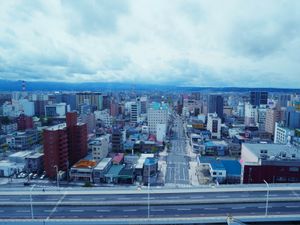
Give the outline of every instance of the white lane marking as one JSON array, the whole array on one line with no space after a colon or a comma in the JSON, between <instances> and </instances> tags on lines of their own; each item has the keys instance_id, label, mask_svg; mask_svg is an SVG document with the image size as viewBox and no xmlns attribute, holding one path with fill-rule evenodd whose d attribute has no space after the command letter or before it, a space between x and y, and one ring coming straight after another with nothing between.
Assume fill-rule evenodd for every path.
<instances>
[{"instance_id":1,"label":"white lane marking","mask_svg":"<svg viewBox=\"0 0 300 225\"><path fill-rule=\"evenodd\" d=\"M284 207L288 208L299 208L299 206L295 205L288 205Z\"/></svg>"},{"instance_id":2,"label":"white lane marking","mask_svg":"<svg viewBox=\"0 0 300 225\"><path fill-rule=\"evenodd\" d=\"M83 200L81 199L83 198L70 198L70 200L79 201Z\"/></svg>"},{"instance_id":3,"label":"white lane marking","mask_svg":"<svg viewBox=\"0 0 300 225\"><path fill-rule=\"evenodd\" d=\"M22 198L19 200L24 201L29 201L31 199L26 198Z\"/></svg>"},{"instance_id":4,"label":"white lane marking","mask_svg":"<svg viewBox=\"0 0 300 225\"><path fill-rule=\"evenodd\" d=\"M104 200L106 198L95 198L95 200Z\"/></svg>"},{"instance_id":5,"label":"white lane marking","mask_svg":"<svg viewBox=\"0 0 300 225\"><path fill-rule=\"evenodd\" d=\"M204 210L217 210L219 208L204 208Z\"/></svg>"},{"instance_id":6,"label":"white lane marking","mask_svg":"<svg viewBox=\"0 0 300 225\"><path fill-rule=\"evenodd\" d=\"M176 210L183 211L188 211L192 209L190 208L179 208Z\"/></svg>"},{"instance_id":7,"label":"white lane marking","mask_svg":"<svg viewBox=\"0 0 300 225\"><path fill-rule=\"evenodd\" d=\"M110 212L112 210L95 210L98 212Z\"/></svg>"},{"instance_id":8,"label":"white lane marking","mask_svg":"<svg viewBox=\"0 0 300 225\"><path fill-rule=\"evenodd\" d=\"M194 196L196 197L192 197L195 198L204 198L204 196Z\"/></svg>"},{"instance_id":9,"label":"white lane marking","mask_svg":"<svg viewBox=\"0 0 300 225\"><path fill-rule=\"evenodd\" d=\"M27 210L18 210L15 212L24 213L29 213L31 211Z\"/></svg>"},{"instance_id":10,"label":"white lane marking","mask_svg":"<svg viewBox=\"0 0 300 225\"><path fill-rule=\"evenodd\" d=\"M264 209L267 207L265 206L260 206L256 208ZM268 206L268 208L272 208L272 206Z\"/></svg>"},{"instance_id":11,"label":"white lane marking","mask_svg":"<svg viewBox=\"0 0 300 225\"><path fill-rule=\"evenodd\" d=\"M166 210L162 209L151 209L151 211L155 211L162 212Z\"/></svg>"},{"instance_id":12,"label":"white lane marking","mask_svg":"<svg viewBox=\"0 0 300 225\"><path fill-rule=\"evenodd\" d=\"M243 209L247 207L245 207L232 207L232 209Z\"/></svg>"},{"instance_id":13,"label":"white lane marking","mask_svg":"<svg viewBox=\"0 0 300 225\"><path fill-rule=\"evenodd\" d=\"M72 209L68 211L72 212L84 212L84 210L74 209Z\"/></svg>"},{"instance_id":14,"label":"white lane marking","mask_svg":"<svg viewBox=\"0 0 300 225\"><path fill-rule=\"evenodd\" d=\"M134 212L138 210L136 209L127 209L123 210L123 212Z\"/></svg>"},{"instance_id":15,"label":"white lane marking","mask_svg":"<svg viewBox=\"0 0 300 225\"><path fill-rule=\"evenodd\" d=\"M59 199L55 199L54 199L49 198L44 200L48 201L57 201Z\"/></svg>"},{"instance_id":16,"label":"white lane marking","mask_svg":"<svg viewBox=\"0 0 300 225\"><path fill-rule=\"evenodd\" d=\"M0 210L1 213L5 211L4 210Z\"/></svg>"},{"instance_id":17,"label":"white lane marking","mask_svg":"<svg viewBox=\"0 0 300 225\"><path fill-rule=\"evenodd\" d=\"M230 196L225 195L222 195L218 196L215 197L219 198L228 198Z\"/></svg>"},{"instance_id":18,"label":"white lane marking","mask_svg":"<svg viewBox=\"0 0 300 225\"><path fill-rule=\"evenodd\" d=\"M10 200L6 198L4 199L0 199L0 201L8 201Z\"/></svg>"},{"instance_id":19,"label":"white lane marking","mask_svg":"<svg viewBox=\"0 0 300 225\"><path fill-rule=\"evenodd\" d=\"M123 198L116 198L119 200L129 200L130 198L123 197L125 198L121 197Z\"/></svg>"},{"instance_id":20,"label":"white lane marking","mask_svg":"<svg viewBox=\"0 0 300 225\"><path fill-rule=\"evenodd\" d=\"M167 197L165 198L172 199L178 199L180 197L176 196L170 196L172 197Z\"/></svg>"}]
</instances>

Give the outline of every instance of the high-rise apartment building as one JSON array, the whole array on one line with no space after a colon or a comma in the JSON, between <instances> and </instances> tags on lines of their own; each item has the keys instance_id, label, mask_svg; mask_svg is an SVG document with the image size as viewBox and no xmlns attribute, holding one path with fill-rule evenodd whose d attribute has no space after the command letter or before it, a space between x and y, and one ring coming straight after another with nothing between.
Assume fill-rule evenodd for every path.
<instances>
[{"instance_id":1,"label":"high-rise apartment building","mask_svg":"<svg viewBox=\"0 0 300 225\"><path fill-rule=\"evenodd\" d=\"M103 97L101 93L95 92L79 92L81 93L76 93L76 108L79 109L79 106L84 103L87 103L94 107L98 110L102 110L103 106Z\"/></svg>"},{"instance_id":2,"label":"high-rise apartment building","mask_svg":"<svg viewBox=\"0 0 300 225\"><path fill-rule=\"evenodd\" d=\"M266 114L265 131L273 135L274 135L275 131L275 123L280 121L281 117L281 110L277 108L273 108L271 109L267 109Z\"/></svg>"},{"instance_id":3,"label":"high-rise apartment building","mask_svg":"<svg viewBox=\"0 0 300 225\"><path fill-rule=\"evenodd\" d=\"M44 130L43 134L44 156L44 168L46 172L46 175L52 178L56 177L56 166L59 171L67 171L68 165L68 141L66 124L64 123L62 124L56 125L48 128Z\"/></svg>"},{"instance_id":4,"label":"high-rise apartment building","mask_svg":"<svg viewBox=\"0 0 300 225\"><path fill-rule=\"evenodd\" d=\"M87 124L83 123L78 123L77 120L77 113L75 112L68 112L66 115L66 121L68 136L68 143L69 153L68 151L69 159L69 164L72 165L77 162L81 159L85 157L87 154Z\"/></svg>"},{"instance_id":5,"label":"high-rise apartment building","mask_svg":"<svg viewBox=\"0 0 300 225\"><path fill-rule=\"evenodd\" d=\"M207 120L207 130L209 130L213 139L220 139L221 137L221 120L216 113L215 113L210 114L209 112Z\"/></svg>"}]
</instances>

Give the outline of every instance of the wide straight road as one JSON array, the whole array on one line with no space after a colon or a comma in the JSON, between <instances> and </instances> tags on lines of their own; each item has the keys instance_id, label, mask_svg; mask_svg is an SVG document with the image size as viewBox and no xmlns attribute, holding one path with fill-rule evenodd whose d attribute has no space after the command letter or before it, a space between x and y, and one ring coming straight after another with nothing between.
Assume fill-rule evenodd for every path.
<instances>
[{"instance_id":1,"label":"wide straight road","mask_svg":"<svg viewBox=\"0 0 300 225\"><path fill-rule=\"evenodd\" d=\"M165 181L166 184L174 184L176 185L181 184L185 184L185 185L190 183L188 169L189 171L189 159L187 155L186 149L186 145L183 127L183 122L181 118L179 117L175 117L173 125L173 130L174 134L172 139L171 140L171 149L167 157L167 167Z\"/></svg>"},{"instance_id":2,"label":"wide straight road","mask_svg":"<svg viewBox=\"0 0 300 225\"><path fill-rule=\"evenodd\" d=\"M32 194L32 202L55 203L59 201L62 203L70 202L87 203L96 203L119 202L119 203L126 202L145 202L148 198L147 193L141 194L138 193L134 194L84 194L86 193L78 194L72 194L72 192L66 192L47 194L47 192L41 194L33 191ZM242 191L230 192L218 192L186 193L156 193L150 195L150 200L154 202L157 201L173 201L175 205L177 201L190 201L195 200L212 202L218 200L222 200L230 202L235 199L238 199L242 201L247 201L256 198L265 201L266 195L266 191ZM5 195L0 193L0 207L1 211L8 203L30 203L30 193L19 195L13 193L9 195ZM300 191L294 190L287 190L283 191L270 191L269 196L270 200L278 198L291 198L296 199L300 201Z\"/></svg>"},{"instance_id":3,"label":"wide straight road","mask_svg":"<svg viewBox=\"0 0 300 225\"><path fill-rule=\"evenodd\" d=\"M147 218L147 212L148 214L147 206L78 206L61 206L45 206L33 207L33 214L34 218L46 219L63 218L90 218L88 219L97 218ZM162 218L169 217L173 218L176 217L202 217L225 216L229 215L236 216L242 216L250 215L252 216L265 214L265 203L244 203L233 204L229 203L227 204L203 204L199 205L169 206L161 205L163 206L150 206L150 217L158 218L158 217ZM281 215L300 214L300 202L293 203L285 202L281 202L277 203L270 203L268 209L268 215ZM0 219L10 218L11 219L31 218L31 210L30 206L7 206L7 207L0 209Z\"/></svg>"}]
</instances>

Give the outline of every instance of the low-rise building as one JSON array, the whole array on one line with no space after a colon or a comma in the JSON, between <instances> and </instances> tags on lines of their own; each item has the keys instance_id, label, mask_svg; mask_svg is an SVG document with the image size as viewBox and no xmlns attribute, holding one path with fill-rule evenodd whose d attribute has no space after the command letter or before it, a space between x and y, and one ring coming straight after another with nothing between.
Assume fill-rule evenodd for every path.
<instances>
[{"instance_id":1,"label":"low-rise building","mask_svg":"<svg viewBox=\"0 0 300 225\"><path fill-rule=\"evenodd\" d=\"M89 143L89 149L93 150L92 151L92 155L93 159L94 160L98 162L100 161L107 156L109 148L109 135L104 135L99 137L98 137L93 140Z\"/></svg>"},{"instance_id":2,"label":"low-rise building","mask_svg":"<svg viewBox=\"0 0 300 225\"><path fill-rule=\"evenodd\" d=\"M36 152L35 154L29 155L25 157L25 170L30 173L37 173L39 174L43 172L44 170L44 164L43 159L44 155L45 154Z\"/></svg>"},{"instance_id":3,"label":"low-rise building","mask_svg":"<svg viewBox=\"0 0 300 225\"><path fill-rule=\"evenodd\" d=\"M264 183L264 180L270 183L285 183L300 182L300 153L299 148L291 145L271 144L261 144L243 143L242 146L241 160L242 166L242 183Z\"/></svg>"},{"instance_id":4,"label":"low-rise building","mask_svg":"<svg viewBox=\"0 0 300 225\"><path fill-rule=\"evenodd\" d=\"M0 177L9 177L22 171L23 171L24 167L24 164L20 163L17 163L6 160L2 160L1 162L0 160Z\"/></svg>"},{"instance_id":5,"label":"low-rise building","mask_svg":"<svg viewBox=\"0 0 300 225\"><path fill-rule=\"evenodd\" d=\"M241 164L236 160L230 160L226 159L223 160L217 159L210 157L198 157L198 163L201 167L202 166L204 165L209 167L210 176L214 179L213 180L219 183L240 183L241 175Z\"/></svg>"},{"instance_id":6,"label":"low-rise building","mask_svg":"<svg viewBox=\"0 0 300 225\"><path fill-rule=\"evenodd\" d=\"M86 160L80 160L80 161L76 163L71 167L70 172L70 179L76 181L85 181L92 182L93 180L93 170L96 165L96 161Z\"/></svg>"},{"instance_id":7,"label":"low-rise building","mask_svg":"<svg viewBox=\"0 0 300 225\"><path fill-rule=\"evenodd\" d=\"M110 168L112 164L112 158L105 158L101 160L94 169L93 172L93 178L95 183L100 183L105 182L105 175L108 171Z\"/></svg>"}]
</instances>

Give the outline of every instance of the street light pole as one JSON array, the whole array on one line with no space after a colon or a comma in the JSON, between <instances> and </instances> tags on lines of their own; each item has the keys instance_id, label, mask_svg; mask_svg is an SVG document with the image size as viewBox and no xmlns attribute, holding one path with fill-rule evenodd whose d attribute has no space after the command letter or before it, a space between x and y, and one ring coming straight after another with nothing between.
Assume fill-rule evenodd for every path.
<instances>
[{"instance_id":1,"label":"street light pole","mask_svg":"<svg viewBox=\"0 0 300 225\"><path fill-rule=\"evenodd\" d=\"M265 216L269 215L268 214L268 209L269 195L269 184L264 180L263 179L264 182L267 186L267 192L266 201Z\"/></svg>"},{"instance_id":2,"label":"street light pole","mask_svg":"<svg viewBox=\"0 0 300 225\"><path fill-rule=\"evenodd\" d=\"M55 170L56 168L56 172L57 186L58 190L59 188L59 176L58 171L59 173L58 168L58 166L56 165L54 165Z\"/></svg>"},{"instance_id":3,"label":"street light pole","mask_svg":"<svg viewBox=\"0 0 300 225\"><path fill-rule=\"evenodd\" d=\"M30 190L30 197L31 211L31 217L33 221L34 218L33 209L32 196L32 191L35 185L33 185Z\"/></svg>"}]
</instances>

